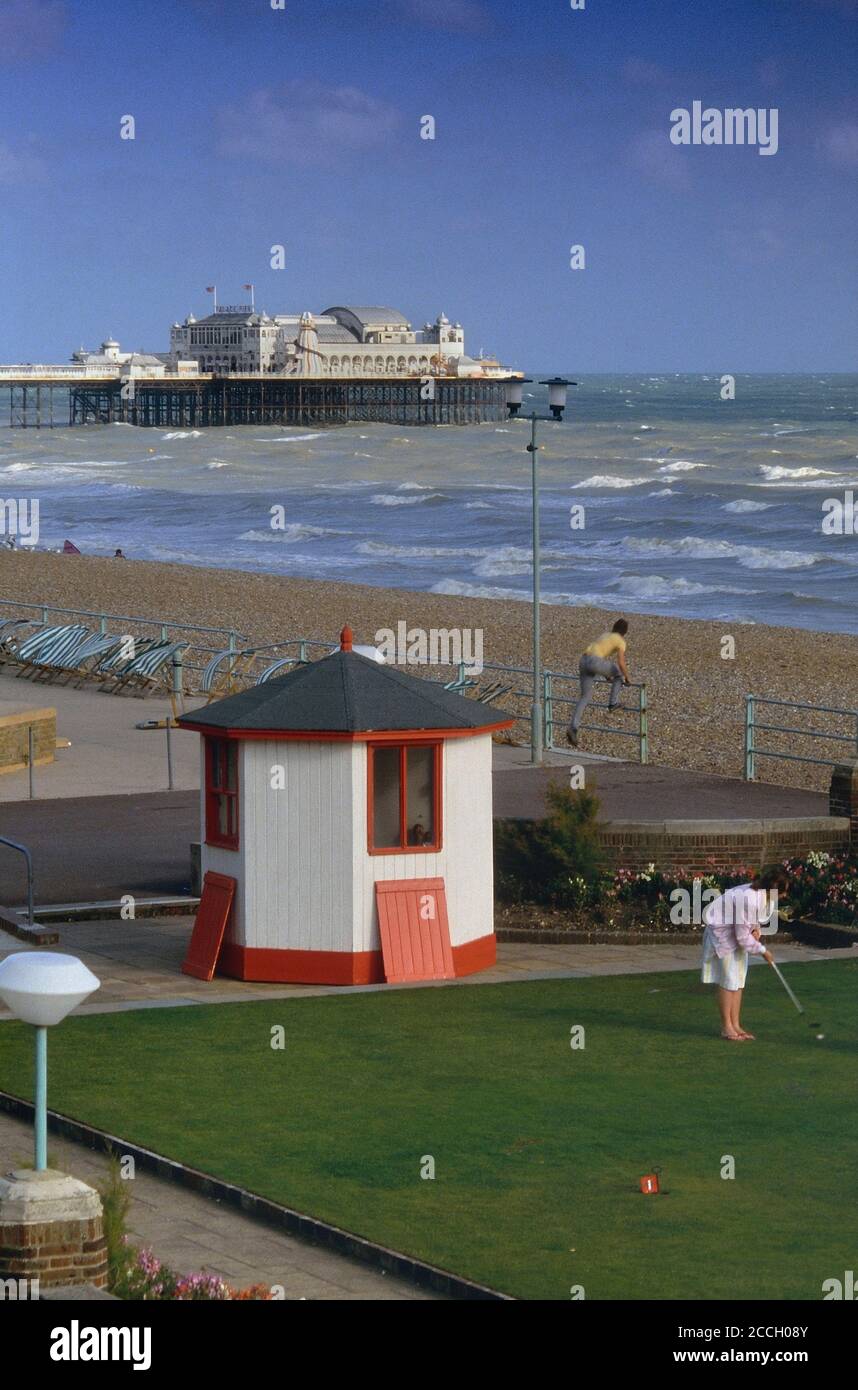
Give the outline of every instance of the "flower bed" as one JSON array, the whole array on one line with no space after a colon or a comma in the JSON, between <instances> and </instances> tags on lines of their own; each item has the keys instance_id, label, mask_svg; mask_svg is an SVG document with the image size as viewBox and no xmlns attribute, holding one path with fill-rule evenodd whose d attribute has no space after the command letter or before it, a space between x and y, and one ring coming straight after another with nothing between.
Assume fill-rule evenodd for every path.
<instances>
[{"instance_id":1,"label":"flower bed","mask_svg":"<svg viewBox=\"0 0 858 1390\"><path fill-rule=\"evenodd\" d=\"M126 1257L111 1284L111 1292L121 1299L147 1301L272 1301L273 1293L267 1286L260 1284L237 1290L219 1275L200 1273L180 1276L159 1260L149 1248L131 1246L125 1237L124 1244Z\"/></svg>"},{"instance_id":2,"label":"flower bed","mask_svg":"<svg viewBox=\"0 0 858 1390\"><path fill-rule=\"evenodd\" d=\"M679 869L664 873L652 863L641 870L621 869L591 876L573 875L551 881L544 893L527 898L510 893L510 882L499 885L496 929L571 932L684 934L701 932L701 911L714 893L753 879L757 866L740 865L701 874ZM781 864L788 877L788 888L779 911L785 923L808 921L858 930L858 855L854 850L833 853L811 852L806 859L787 859ZM852 939L845 933L844 945Z\"/></svg>"}]
</instances>

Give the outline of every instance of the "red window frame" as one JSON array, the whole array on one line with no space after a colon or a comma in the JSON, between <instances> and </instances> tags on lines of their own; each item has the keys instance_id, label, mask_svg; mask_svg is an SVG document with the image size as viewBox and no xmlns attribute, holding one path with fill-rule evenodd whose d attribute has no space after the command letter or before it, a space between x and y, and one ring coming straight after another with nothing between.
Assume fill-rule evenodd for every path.
<instances>
[{"instance_id":1,"label":"red window frame","mask_svg":"<svg viewBox=\"0 0 858 1390\"><path fill-rule=\"evenodd\" d=\"M367 846L369 855L383 855L437 853L442 849L442 775L443 766L442 742L435 740L421 740L398 743L389 741L367 742ZM433 816L434 838L431 844L416 845L408 843L407 772L407 750L427 747L433 749ZM399 753L400 817L400 841L398 846L375 847L374 842L374 803L375 751L397 749Z\"/></svg>"},{"instance_id":2,"label":"red window frame","mask_svg":"<svg viewBox=\"0 0 858 1390\"><path fill-rule=\"evenodd\" d=\"M237 741L224 738L206 737L206 743L205 781L206 844L231 849L239 849L239 746ZM225 833L220 827L220 816L221 802L225 797L227 810L226 821L228 828ZM219 768L226 771L226 780L216 780L216 749L220 750ZM234 786L229 786L228 768L231 755L234 756Z\"/></svg>"}]
</instances>

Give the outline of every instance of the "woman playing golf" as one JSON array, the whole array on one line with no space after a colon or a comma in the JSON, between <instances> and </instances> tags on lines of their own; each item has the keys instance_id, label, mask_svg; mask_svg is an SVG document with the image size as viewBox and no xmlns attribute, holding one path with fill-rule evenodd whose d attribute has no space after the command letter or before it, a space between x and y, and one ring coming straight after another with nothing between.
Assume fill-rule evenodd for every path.
<instances>
[{"instance_id":1,"label":"woman playing golf","mask_svg":"<svg viewBox=\"0 0 858 1390\"><path fill-rule=\"evenodd\" d=\"M761 926L769 923L776 914L778 892L786 888L787 880L782 870L775 868L760 873L749 883L731 888L709 903L703 912L704 932L703 943L702 982L719 986L718 1002L721 1021L721 1038L732 1041L751 1041L755 1037L740 1026L740 1015L749 954L762 955L769 965L775 964L772 955L761 942Z\"/></svg>"}]
</instances>

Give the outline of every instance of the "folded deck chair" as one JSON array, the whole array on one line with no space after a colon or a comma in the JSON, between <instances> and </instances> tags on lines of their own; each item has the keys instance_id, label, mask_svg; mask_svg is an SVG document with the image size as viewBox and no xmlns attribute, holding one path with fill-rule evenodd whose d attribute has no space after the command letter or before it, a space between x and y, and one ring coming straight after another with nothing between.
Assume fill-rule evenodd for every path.
<instances>
[{"instance_id":1,"label":"folded deck chair","mask_svg":"<svg viewBox=\"0 0 858 1390\"><path fill-rule=\"evenodd\" d=\"M478 683L476 679L467 677L457 678L444 684L444 689L453 693L461 693L476 686Z\"/></svg>"},{"instance_id":2,"label":"folded deck chair","mask_svg":"<svg viewBox=\"0 0 858 1390\"><path fill-rule=\"evenodd\" d=\"M0 626L0 661L11 661L16 658L17 648L27 635L26 629L31 628L42 629L45 625L41 619L20 619L4 620Z\"/></svg>"},{"instance_id":3,"label":"folded deck chair","mask_svg":"<svg viewBox=\"0 0 858 1390\"><path fill-rule=\"evenodd\" d=\"M207 702L235 692L239 681L248 675L250 665L256 654L255 649L247 649L240 652L233 650L226 650L216 654L206 665L200 676L197 693L207 696Z\"/></svg>"},{"instance_id":4,"label":"folded deck chair","mask_svg":"<svg viewBox=\"0 0 858 1390\"><path fill-rule=\"evenodd\" d=\"M17 649L16 656L20 668L17 673L18 678L44 667L52 667L57 660L76 650L86 638L90 636L90 630L82 625L64 625L57 627L47 628L25 639Z\"/></svg>"},{"instance_id":5,"label":"folded deck chair","mask_svg":"<svg viewBox=\"0 0 858 1390\"><path fill-rule=\"evenodd\" d=\"M138 686L141 694L152 693L162 684L169 693L168 675L171 671L174 656L187 650L191 643L185 642L157 642L146 651L138 655L116 676L116 683L113 687L114 694L128 687L132 689Z\"/></svg>"},{"instance_id":6,"label":"folded deck chair","mask_svg":"<svg viewBox=\"0 0 858 1390\"><path fill-rule=\"evenodd\" d=\"M122 641L118 636L98 633L90 635L74 650L67 653L60 659L55 661L50 669L46 668L41 674L42 678L47 680L65 677L66 685L73 676L82 677L91 673L93 664L119 647Z\"/></svg>"},{"instance_id":7,"label":"folded deck chair","mask_svg":"<svg viewBox=\"0 0 858 1390\"><path fill-rule=\"evenodd\" d=\"M103 684L125 672L134 661L157 644L159 639L151 638L137 638L128 633L115 639L115 650L109 652L90 669L82 674L82 679L91 678Z\"/></svg>"},{"instance_id":8,"label":"folded deck chair","mask_svg":"<svg viewBox=\"0 0 858 1390\"><path fill-rule=\"evenodd\" d=\"M255 683L258 686L265 683L270 679L278 672L289 666L294 666L306 664L301 662L298 657L285 657L277 660L264 669L258 677Z\"/></svg>"}]
</instances>

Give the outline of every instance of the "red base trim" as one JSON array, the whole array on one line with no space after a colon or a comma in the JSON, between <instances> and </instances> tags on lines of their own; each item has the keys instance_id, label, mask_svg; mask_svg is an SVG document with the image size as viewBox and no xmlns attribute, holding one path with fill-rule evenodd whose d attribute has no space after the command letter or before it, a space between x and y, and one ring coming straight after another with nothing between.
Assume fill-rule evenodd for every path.
<instances>
[{"instance_id":1,"label":"red base trim","mask_svg":"<svg viewBox=\"0 0 858 1390\"><path fill-rule=\"evenodd\" d=\"M496 964L496 936L492 933L457 946L453 946L453 956L455 975L459 977L484 970Z\"/></svg>"},{"instance_id":2,"label":"red base trim","mask_svg":"<svg viewBox=\"0 0 858 1390\"><path fill-rule=\"evenodd\" d=\"M382 951L348 952L249 948L225 942L218 961L217 973L241 980L257 982L347 985L360 985L385 982ZM452 948L455 977L467 975L490 967L496 962L496 940L494 934Z\"/></svg>"}]
</instances>

